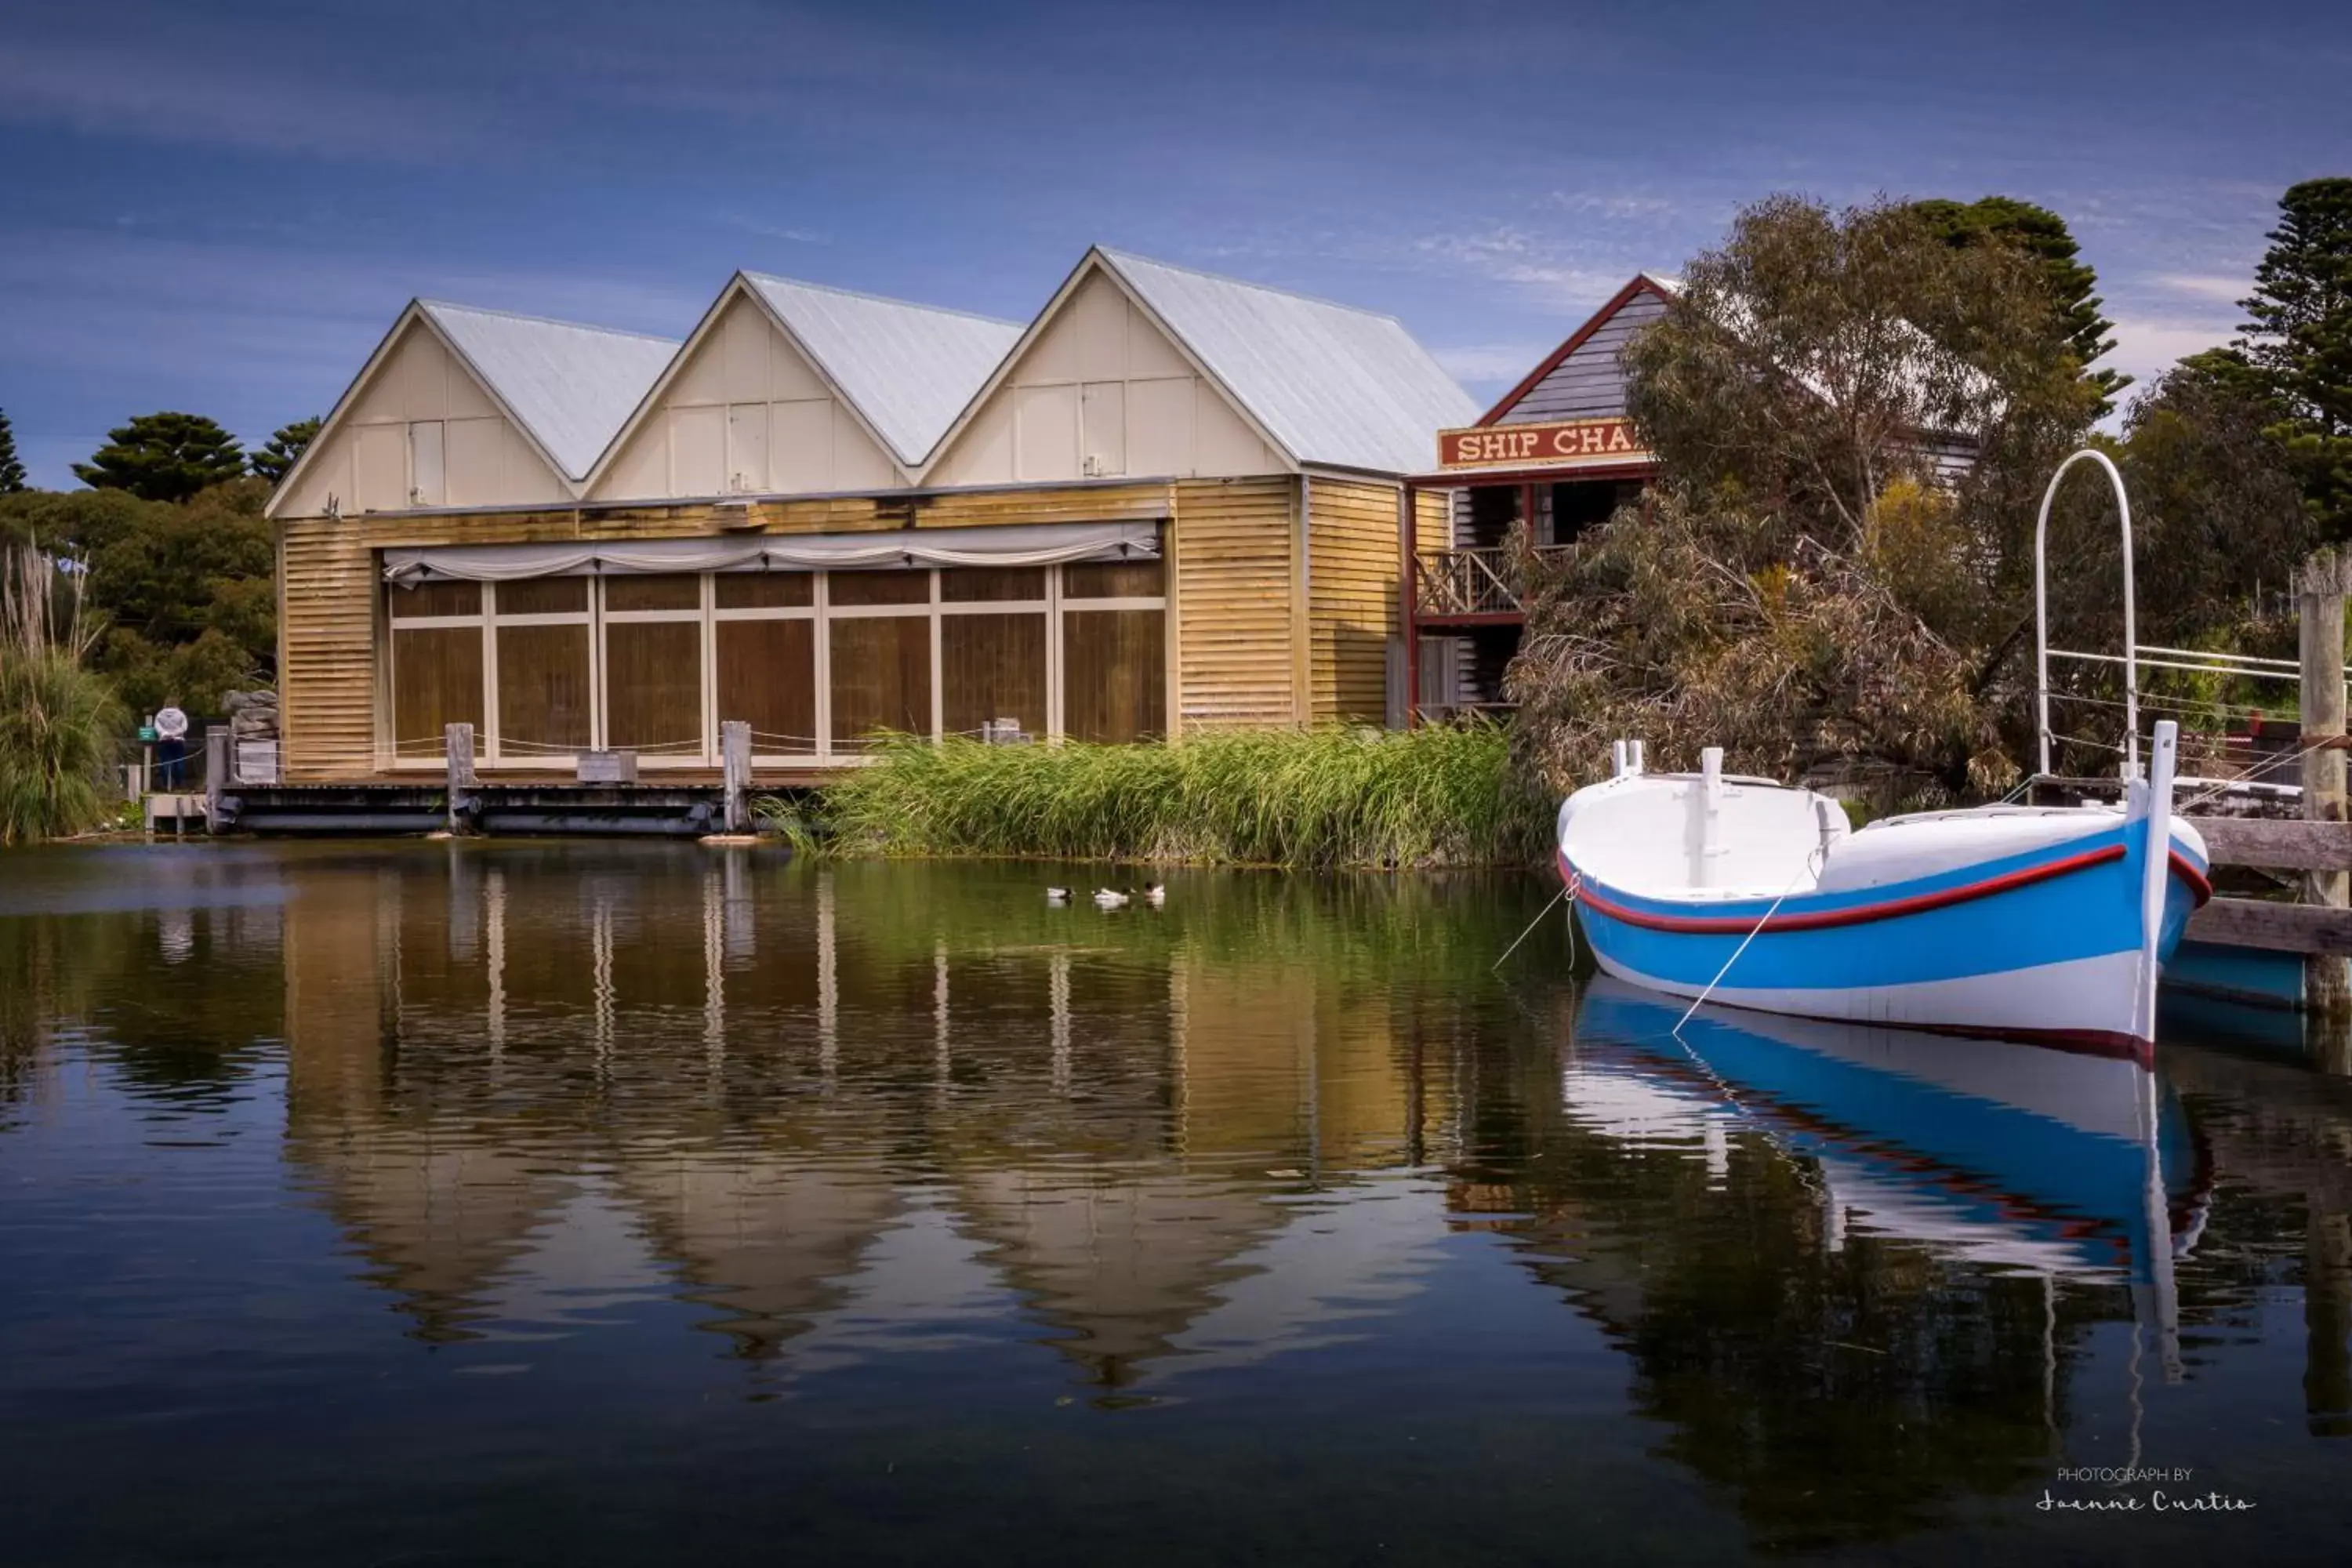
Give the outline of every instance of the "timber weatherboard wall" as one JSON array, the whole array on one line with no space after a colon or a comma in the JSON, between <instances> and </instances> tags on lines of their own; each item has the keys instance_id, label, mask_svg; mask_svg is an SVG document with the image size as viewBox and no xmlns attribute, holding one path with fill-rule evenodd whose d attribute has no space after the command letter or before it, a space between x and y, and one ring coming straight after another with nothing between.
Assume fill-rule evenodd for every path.
<instances>
[{"instance_id":1,"label":"timber weatherboard wall","mask_svg":"<svg viewBox=\"0 0 2352 1568\"><path fill-rule=\"evenodd\" d=\"M1171 708L1176 734L1222 728L1284 726L1297 722L1300 714L1298 638L1294 612L1298 480L1286 475L1241 479L1181 481L1176 485L1171 542L1173 651L1178 668Z\"/></svg>"},{"instance_id":2,"label":"timber weatherboard wall","mask_svg":"<svg viewBox=\"0 0 2352 1568\"><path fill-rule=\"evenodd\" d=\"M1308 713L1313 721L1381 725L1387 715L1388 646L1398 624L1401 487L1381 482L1335 479L1316 476L1309 484L1307 624L1310 628Z\"/></svg>"}]
</instances>

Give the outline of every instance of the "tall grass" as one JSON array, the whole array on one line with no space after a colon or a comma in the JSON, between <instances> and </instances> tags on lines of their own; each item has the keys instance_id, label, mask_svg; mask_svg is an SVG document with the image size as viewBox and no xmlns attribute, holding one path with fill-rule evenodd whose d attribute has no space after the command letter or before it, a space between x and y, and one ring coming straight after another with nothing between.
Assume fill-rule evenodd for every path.
<instances>
[{"instance_id":1,"label":"tall grass","mask_svg":"<svg viewBox=\"0 0 2352 1568\"><path fill-rule=\"evenodd\" d=\"M855 855L971 855L1159 860L1297 867L1414 867L1531 864L1546 857L1551 805L1519 784L1503 730L1482 723L1386 734L1341 730L1238 731L1198 736L1181 744L993 746L966 740L889 742L877 763L847 773L826 787L815 818L837 852Z\"/></svg>"},{"instance_id":2,"label":"tall grass","mask_svg":"<svg viewBox=\"0 0 2352 1568\"><path fill-rule=\"evenodd\" d=\"M97 642L98 627L82 616L79 579L59 573L52 560L32 546L20 543L0 551L0 846L79 832L104 821L108 812L108 773L124 718L110 685L86 663Z\"/></svg>"}]
</instances>

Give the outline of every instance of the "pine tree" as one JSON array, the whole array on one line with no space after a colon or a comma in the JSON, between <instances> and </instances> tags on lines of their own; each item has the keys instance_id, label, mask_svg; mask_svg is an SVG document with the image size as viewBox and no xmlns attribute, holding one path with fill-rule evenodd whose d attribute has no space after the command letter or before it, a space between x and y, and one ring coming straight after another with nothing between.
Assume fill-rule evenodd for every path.
<instances>
[{"instance_id":1,"label":"pine tree","mask_svg":"<svg viewBox=\"0 0 2352 1568\"><path fill-rule=\"evenodd\" d=\"M18 457L12 426L4 410L0 410L0 494L19 493L27 489L26 473Z\"/></svg>"},{"instance_id":2,"label":"pine tree","mask_svg":"<svg viewBox=\"0 0 2352 1568\"><path fill-rule=\"evenodd\" d=\"M2079 260L2079 248L2063 217L2048 209L2007 196L1990 195L1967 204L1943 199L1911 203L1911 209L1946 243L1956 247L1990 241L2006 242L2021 249L2040 262L2059 315L2060 331L2088 382L2100 394L2099 416L2112 412L2116 395L2132 384L2130 378L2113 369L2089 370L2090 364L2115 348L2114 322L2102 316L2095 269Z\"/></svg>"},{"instance_id":3,"label":"pine tree","mask_svg":"<svg viewBox=\"0 0 2352 1568\"><path fill-rule=\"evenodd\" d=\"M2242 348L2288 412L2278 429L2302 484L2306 505L2327 540L2352 538L2352 178L2332 176L2291 186L2281 198L2282 221L2269 236L2270 248L2257 269L2255 293L2240 303L2250 317Z\"/></svg>"},{"instance_id":4,"label":"pine tree","mask_svg":"<svg viewBox=\"0 0 2352 1568\"><path fill-rule=\"evenodd\" d=\"M276 430L268 442L249 457L253 472L274 485L281 482L320 432L322 423L320 418L313 416L289 424Z\"/></svg>"},{"instance_id":5,"label":"pine tree","mask_svg":"<svg viewBox=\"0 0 2352 1568\"><path fill-rule=\"evenodd\" d=\"M93 489L121 489L148 500L182 501L209 487L244 475L246 456L233 437L212 419L183 413L163 412L138 416L109 432L109 440L88 463L73 465L76 475Z\"/></svg>"}]
</instances>

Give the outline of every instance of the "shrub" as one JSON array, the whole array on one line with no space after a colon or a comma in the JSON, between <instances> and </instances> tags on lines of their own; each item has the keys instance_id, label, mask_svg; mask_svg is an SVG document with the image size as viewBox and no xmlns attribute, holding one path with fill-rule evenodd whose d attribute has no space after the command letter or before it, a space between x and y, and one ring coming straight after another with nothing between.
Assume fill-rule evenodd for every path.
<instances>
[{"instance_id":1,"label":"shrub","mask_svg":"<svg viewBox=\"0 0 2352 1568\"><path fill-rule=\"evenodd\" d=\"M95 642L94 630L81 616L79 578L60 573L47 555L21 544L0 553L0 844L13 844L86 830L108 817L108 774L124 715L107 682L85 664Z\"/></svg>"}]
</instances>

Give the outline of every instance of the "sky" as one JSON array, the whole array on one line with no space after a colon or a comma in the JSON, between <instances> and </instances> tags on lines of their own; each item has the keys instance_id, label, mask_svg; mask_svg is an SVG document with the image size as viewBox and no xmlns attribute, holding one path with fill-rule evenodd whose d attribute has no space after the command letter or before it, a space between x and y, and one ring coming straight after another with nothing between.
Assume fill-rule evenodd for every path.
<instances>
[{"instance_id":1,"label":"sky","mask_svg":"<svg viewBox=\"0 0 2352 1568\"><path fill-rule=\"evenodd\" d=\"M1830 201L2009 194L2062 213L2096 271L2121 342L2111 362L2138 378L2231 335L2285 185L2352 168L2352 6L2334 5L2028 4L768 4L761 0L419 0L352 5L331 0L8 0L0 45L0 396L34 483L58 487L125 416L166 408L211 415L253 445L286 422L328 410L409 298L424 296L683 337L735 269L754 269L1026 321L1095 242L1395 314L1482 402L1501 393L1637 270L1676 271L1751 200L1783 190Z\"/></svg>"}]
</instances>

